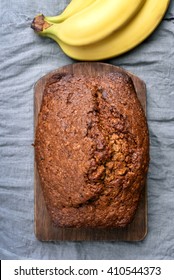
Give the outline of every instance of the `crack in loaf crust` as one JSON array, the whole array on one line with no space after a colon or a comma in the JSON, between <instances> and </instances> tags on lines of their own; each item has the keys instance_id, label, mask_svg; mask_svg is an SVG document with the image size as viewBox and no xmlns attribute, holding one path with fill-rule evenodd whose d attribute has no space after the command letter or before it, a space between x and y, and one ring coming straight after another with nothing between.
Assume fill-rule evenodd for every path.
<instances>
[{"instance_id":1,"label":"crack in loaf crust","mask_svg":"<svg viewBox=\"0 0 174 280\"><path fill-rule=\"evenodd\" d=\"M125 74L113 73L107 75L87 78L83 75L75 76L67 74L60 74L52 76L45 88L43 99L37 125L35 140L35 156L39 173L45 201L51 218L55 225L65 227L123 227L132 221L139 202L141 191L144 185L148 168L149 156L148 130L145 115L137 97L131 78Z\"/></svg>"}]
</instances>

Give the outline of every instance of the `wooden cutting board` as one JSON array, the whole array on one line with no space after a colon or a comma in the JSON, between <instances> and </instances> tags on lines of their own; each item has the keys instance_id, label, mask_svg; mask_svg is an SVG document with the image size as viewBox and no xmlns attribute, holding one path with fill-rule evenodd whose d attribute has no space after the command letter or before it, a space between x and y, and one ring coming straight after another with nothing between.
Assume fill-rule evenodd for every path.
<instances>
[{"instance_id":1,"label":"wooden cutting board","mask_svg":"<svg viewBox=\"0 0 174 280\"><path fill-rule=\"evenodd\" d=\"M123 229L95 229L57 228L53 226L49 217L45 204L40 183L37 167L35 162L34 170L35 208L35 234L37 238L42 241L102 241L106 240L111 241L139 241L144 239L146 235L147 231L147 187L145 186L142 194L140 203L135 217L133 221L130 225ZM126 72L132 78L136 91L138 97L145 111L146 111L146 87L144 82L137 77L131 73L126 71L123 69L109 64L97 62L81 62L65 66L64 66L48 74L43 77L36 83L34 91L34 132L36 127L41 104L42 102L42 98L45 85L48 79L54 74L62 72L67 73L73 73L74 75L83 74L87 77L92 75L93 76L100 74L103 74L111 72Z\"/></svg>"}]
</instances>

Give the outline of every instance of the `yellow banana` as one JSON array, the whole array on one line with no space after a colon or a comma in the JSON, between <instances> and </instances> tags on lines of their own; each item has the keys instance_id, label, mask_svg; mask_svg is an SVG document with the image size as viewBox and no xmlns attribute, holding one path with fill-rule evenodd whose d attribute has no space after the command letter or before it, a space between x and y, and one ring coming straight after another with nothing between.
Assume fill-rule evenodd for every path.
<instances>
[{"instance_id":1,"label":"yellow banana","mask_svg":"<svg viewBox=\"0 0 174 280\"><path fill-rule=\"evenodd\" d=\"M65 9L60 15L54 16L49 16L45 17L45 20L53 23L57 23L61 22L65 20L69 17L75 14L84 9L88 6L92 4L92 3L96 1L97 0L71 0L71 1Z\"/></svg>"},{"instance_id":2,"label":"yellow banana","mask_svg":"<svg viewBox=\"0 0 174 280\"><path fill-rule=\"evenodd\" d=\"M67 20L63 21L60 25L54 26L54 31L57 35L61 41L68 44L77 46L89 44L93 43L100 40L104 38L127 23L137 12L140 8L144 4L145 0L96 0L90 5L86 8L68 18Z\"/></svg>"},{"instance_id":3,"label":"yellow banana","mask_svg":"<svg viewBox=\"0 0 174 280\"><path fill-rule=\"evenodd\" d=\"M94 44L83 46L78 47L69 45L61 41L55 36L50 37L54 39L60 46L64 52L66 54L70 57L77 60L94 61L106 59L120 55L130 50L139 44L153 32L158 25L162 19L168 7L170 0L146 0L146 1L141 10L137 14L128 24L118 31L115 32L109 36L102 40Z\"/></svg>"},{"instance_id":4,"label":"yellow banana","mask_svg":"<svg viewBox=\"0 0 174 280\"><path fill-rule=\"evenodd\" d=\"M44 16L41 15L35 18L32 24L32 28L40 35L52 38L54 40L58 43L64 52L66 54L70 57L77 60L92 61L102 60L117 56L122 54L130 50L139 44L153 32L158 25L162 19L168 7L170 0L147 0L143 6L135 16L129 22L129 23L122 28L103 39L95 43L82 46L75 46L69 45L62 41L58 38L56 30L54 30L54 26L59 24L50 24L44 20Z\"/></svg>"}]
</instances>

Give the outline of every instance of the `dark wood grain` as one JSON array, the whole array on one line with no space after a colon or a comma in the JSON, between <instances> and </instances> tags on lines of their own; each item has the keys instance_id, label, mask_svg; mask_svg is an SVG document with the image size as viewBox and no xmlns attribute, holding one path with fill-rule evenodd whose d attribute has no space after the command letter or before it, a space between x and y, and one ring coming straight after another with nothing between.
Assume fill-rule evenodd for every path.
<instances>
[{"instance_id":1,"label":"dark wood grain","mask_svg":"<svg viewBox=\"0 0 174 280\"><path fill-rule=\"evenodd\" d=\"M140 203L134 219L132 223L127 227L123 229L87 229L65 228L57 228L53 226L49 217L45 204L40 183L39 176L37 170L36 162L35 161L34 172L35 206L35 234L38 239L44 241L63 241L67 240L72 241L100 241L104 240L117 241L139 241L144 239L147 233L147 187L145 186L142 194ZM146 87L144 82L137 77L131 73L126 71L123 69L109 64L97 62L83 62L85 63L81 62L65 66L64 66L50 73L43 77L36 83L34 93L34 132L37 124L38 115L42 101L42 98L45 85L48 79L54 74L62 72L67 73L73 73L74 75L83 74L87 76L93 76L117 71L121 72L126 72L132 78L136 91L138 97L145 111L146 111Z\"/></svg>"}]
</instances>

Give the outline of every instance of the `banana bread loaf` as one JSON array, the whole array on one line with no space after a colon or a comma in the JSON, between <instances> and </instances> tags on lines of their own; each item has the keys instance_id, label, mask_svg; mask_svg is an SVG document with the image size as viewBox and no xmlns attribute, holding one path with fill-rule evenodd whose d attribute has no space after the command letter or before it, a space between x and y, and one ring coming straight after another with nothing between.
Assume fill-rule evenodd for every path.
<instances>
[{"instance_id":1,"label":"banana bread loaf","mask_svg":"<svg viewBox=\"0 0 174 280\"><path fill-rule=\"evenodd\" d=\"M111 73L103 76L91 77L83 75L63 74L54 74L46 84L45 88L35 136L35 159L48 212L54 225L61 227L87 227L91 228L124 227L131 222L138 206L142 189L145 183L149 160L149 144L148 129L145 115L137 96L131 79L127 74Z\"/></svg>"}]
</instances>

